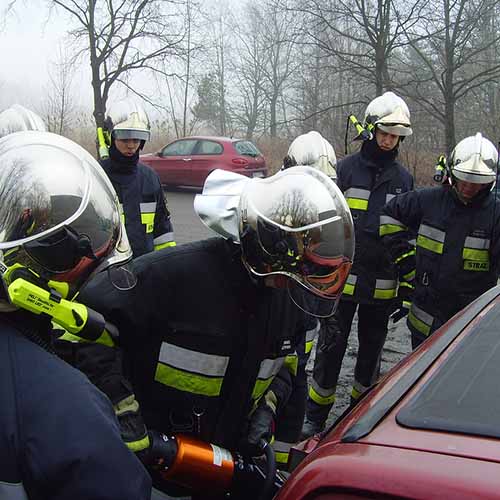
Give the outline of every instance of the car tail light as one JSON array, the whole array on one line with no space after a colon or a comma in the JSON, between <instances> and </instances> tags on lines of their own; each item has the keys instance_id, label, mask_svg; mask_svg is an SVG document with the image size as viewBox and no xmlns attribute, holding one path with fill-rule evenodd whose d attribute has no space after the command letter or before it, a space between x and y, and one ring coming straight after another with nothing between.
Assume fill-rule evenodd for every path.
<instances>
[{"instance_id":1,"label":"car tail light","mask_svg":"<svg viewBox=\"0 0 500 500\"><path fill-rule=\"evenodd\" d=\"M237 157L236 158L232 158L232 163L240 167L244 167L244 168L248 167L249 163L245 158Z\"/></svg>"}]
</instances>

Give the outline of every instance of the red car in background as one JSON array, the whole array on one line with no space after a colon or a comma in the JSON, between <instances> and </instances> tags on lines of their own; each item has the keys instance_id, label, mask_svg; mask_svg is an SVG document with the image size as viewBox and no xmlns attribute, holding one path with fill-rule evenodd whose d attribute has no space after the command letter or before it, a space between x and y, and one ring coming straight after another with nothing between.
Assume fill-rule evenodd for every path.
<instances>
[{"instance_id":1,"label":"red car in background","mask_svg":"<svg viewBox=\"0 0 500 500\"><path fill-rule=\"evenodd\" d=\"M200 136L179 139L169 144L157 153L142 155L140 161L154 169L158 174L163 185L168 186L184 186L203 187L206 177L215 169L227 170L250 177L264 177L268 174L264 157L255 145L250 140L221 137L208 137Z\"/></svg>"},{"instance_id":2,"label":"red car in background","mask_svg":"<svg viewBox=\"0 0 500 500\"><path fill-rule=\"evenodd\" d=\"M340 417L330 430L303 443L290 454L291 465L298 464L278 494L275 500L394 499L500 499L500 287L496 286L454 317L409 356L397 365L349 412Z\"/></svg>"}]
</instances>

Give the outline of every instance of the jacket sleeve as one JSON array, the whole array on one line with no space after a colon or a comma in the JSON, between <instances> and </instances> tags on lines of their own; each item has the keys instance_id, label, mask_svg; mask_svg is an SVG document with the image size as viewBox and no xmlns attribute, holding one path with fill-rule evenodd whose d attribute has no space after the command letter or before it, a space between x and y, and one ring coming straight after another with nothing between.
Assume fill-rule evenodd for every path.
<instances>
[{"instance_id":1,"label":"jacket sleeve","mask_svg":"<svg viewBox=\"0 0 500 500\"><path fill-rule=\"evenodd\" d=\"M418 229L422 216L421 200L418 191L411 191L395 197L384 206L381 212L379 232L383 243L388 250L392 261L396 264L398 268L400 281L409 282L413 280L415 276L415 248L411 241Z\"/></svg>"},{"instance_id":2,"label":"jacket sleeve","mask_svg":"<svg viewBox=\"0 0 500 500\"><path fill-rule=\"evenodd\" d=\"M151 478L135 455L128 450L121 438L117 422L110 401L82 375L52 356L46 356L47 360L42 361L45 365L32 367L35 380L30 386L29 396L22 398L21 437L23 441L28 490L32 490L33 498L49 498L53 500L82 500L86 499L101 500L128 500L149 499L151 492ZM27 392L20 392L22 397Z\"/></svg>"},{"instance_id":3,"label":"jacket sleeve","mask_svg":"<svg viewBox=\"0 0 500 500\"><path fill-rule=\"evenodd\" d=\"M154 251L167 247L174 246L176 245L174 238L173 226L170 217L170 213L167 205L167 201L158 178L158 187L156 199L157 199L156 206L156 211L154 221L154 229L153 233L154 237Z\"/></svg>"}]
</instances>

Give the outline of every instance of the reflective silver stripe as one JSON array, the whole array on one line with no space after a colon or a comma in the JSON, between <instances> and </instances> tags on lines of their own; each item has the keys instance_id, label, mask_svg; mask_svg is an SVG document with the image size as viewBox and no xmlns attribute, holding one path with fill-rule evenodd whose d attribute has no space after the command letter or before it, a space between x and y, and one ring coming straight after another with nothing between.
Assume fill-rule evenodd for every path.
<instances>
[{"instance_id":1,"label":"reflective silver stripe","mask_svg":"<svg viewBox=\"0 0 500 500\"><path fill-rule=\"evenodd\" d=\"M259 370L257 377L259 379L267 379L274 376L278 373L280 369L283 364L285 357L281 357L276 359L266 359L262 361Z\"/></svg>"},{"instance_id":2,"label":"reflective silver stripe","mask_svg":"<svg viewBox=\"0 0 500 500\"><path fill-rule=\"evenodd\" d=\"M275 452L282 453L289 453L293 443L289 443L275 440L272 444L272 446Z\"/></svg>"},{"instance_id":3,"label":"reflective silver stripe","mask_svg":"<svg viewBox=\"0 0 500 500\"><path fill-rule=\"evenodd\" d=\"M153 245L158 245L169 242L174 241L174 234L173 232L169 232L154 238L153 243L155 244Z\"/></svg>"},{"instance_id":4,"label":"reflective silver stripe","mask_svg":"<svg viewBox=\"0 0 500 500\"><path fill-rule=\"evenodd\" d=\"M444 243L446 233L440 230L427 225L421 224L417 233L427 237L439 242Z\"/></svg>"},{"instance_id":5,"label":"reflective silver stripe","mask_svg":"<svg viewBox=\"0 0 500 500\"><path fill-rule=\"evenodd\" d=\"M380 218L380 225L391 224L391 225L395 225L403 227L407 227L406 226L396 219L386 215L381 215Z\"/></svg>"},{"instance_id":6,"label":"reflective silver stripe","mask_svg":"<svg viewBox=\"0 0 500 500\"><path fill-rule=\"evenodd\" d=\"M472 237L470 237L470 236L466 238L464 246L468 248L479 249L489 249L490 247L490 241L491 240L482 238Z\"/></svg>"},{"instance_id":7,"label":"reflective silver stripe","mask_svg":"<svg viewBox=\"0 0 500 500\"><path fill-rule=\"evenodd\" d=\"M386 194L386 203L387 203L395 197L397 195L391 194Z\"/></svg>"},{"instance_id":8,"label":"reflective silver stripe","mask_svg":"<svg viewBox=\"0 0 500 500\"><path fill-rule=\"evenodd\" d=\"M316 336L320 329L320 322L318 321L316 321L316 325L314 328L307 331L306 332L306 342L310 342L314 340Z\"/></svg>"},{"instance_id":9,"label":"reflective silver stripe","mask_svg":"<svg viewBox=\"0 0 500 500\"><path fill-rule=\"evenodd\" d=\"M159 358L160 362L181 370L212 377L224 377L229 361L229 356L221 356L208 354L189 350L166 342L162 342Z\"/></svg>"},{"instance_id":10,"label":"reflective silver stripe","mask_svg":"<svg viewBox=\"0 0 500 500\"><path fill-rule=\"evenodd\" d=\"M29 500L25 489L22 483L11 483L0 481L0 500Z\"/></svg>"},{"instance_id":11,"label":"reflective silver stripe","mask_svg":"<svg viewBox=\"0 0 500 500\"><path fill-rule=\"evenodd\" d=\"M411 311L416 318L421 321L428 326L431 327L434 320L433 316L432 316L417 306L413 303L412 302Z\"/></svg>"},{"instance_id":12,"label":"reflective silver stripe","mask_svg":"<svg viewBox=\"0 0 500 500\"><path fill-rule=\"evenodd\" d=\"M155 202L148 202L146 203L140 203L140 212L143 213L152 213L156 212L156 207L157 203Z\"/></svg>"},{"instance_id":13,"label":"reflective silver stripe","mask_svg":"<svg viewBox=\"0 0 500 500\"><path fill-rule=\"evenodd\" d=\"M397 285L397 284L396 280L376 279L376 289L389 290L396 289Z\"/></svg>"},{"instance_id":14,"label":"reflective silver stripe","mask_svg":"<svg viewBox=\"0 0 500 500\"><path fill-rule=\"evenodd\" d=\"M349 274L348 279L347 277L346 283L353 285L355 285L357 281L357 275Z\"/></svg>"},{"instance_id":15,"label":"reflective silver stripe","mask_svg":"<svg viewBox=\"0 0 500 500\"><path fill-rule=\"evenodd\" d=\"M344 194L345 198L353 198L367 200L369 199L371 192L368 190L356 188L348 188L350 189L346 190Z\"/></svg>"},{"instance_id":16,"label":"reflective silver stripe","mask_svg":"<svg viewBox=\"0 0 500 500\"><path fill-rule=\"evenodd\" d=\"M320 396L324 398L327 398L335 394L336 388L337 387L329 388L324 388L319 386L317 382L313 378L311 382L311 386L314 391Z\"/></svg>"}]
</instances>

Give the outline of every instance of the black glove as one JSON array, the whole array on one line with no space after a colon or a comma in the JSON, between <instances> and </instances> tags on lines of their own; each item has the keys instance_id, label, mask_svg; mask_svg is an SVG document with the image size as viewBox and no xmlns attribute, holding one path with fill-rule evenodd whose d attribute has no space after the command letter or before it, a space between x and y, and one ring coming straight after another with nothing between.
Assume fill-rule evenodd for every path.
<instances>
[{"instance_id":1,"label":"black glove","mask_svg":"<svg viewBox=\"0 0 500 500\"><path fill-rule=\"evenodd\" d=\"M148 431L149 447L137 454L143 463L148 466L158 469L168 469L174 461L178 451L177 443L174 437L169 437L155 430Z\"/></svg>"},{"instance_id":2,"label":"black glove","mask_svg":"<svg viewBox=\"0 0 500 500\"><path fill-rule=\"evenodd\" d=\"M274 422L275 414L272 408L263 400L251 415L246 438L245 439L241 446L241 452L246 455L251 456L258 456L262 455L263 451L261 444L261 439L263 439L267 442L270 443L273 437L274 431Z\"/></svg>"},{"instance_id":3,"label":"black glove","mask_svg":"<svg viewBox=\"0 0 500 500\"><path fill-rule=\"evenodd\" d=\"M390 315L390 319L395 323L406 316L409 312L411 305L414 288L413 284L408 282L400 282L398 290L397 300L397 304L394 312Z\"/></svg>"}]
</instances>

